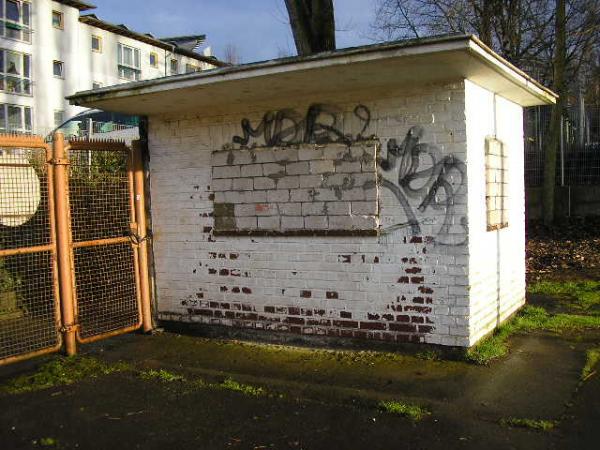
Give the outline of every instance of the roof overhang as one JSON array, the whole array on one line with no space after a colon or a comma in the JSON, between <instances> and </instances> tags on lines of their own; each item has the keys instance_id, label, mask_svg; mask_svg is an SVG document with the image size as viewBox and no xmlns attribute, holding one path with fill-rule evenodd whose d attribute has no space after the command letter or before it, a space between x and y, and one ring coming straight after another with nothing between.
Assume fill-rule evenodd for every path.
<instances>
[{"instance_id":1,"label":"roof overhang","mask_svg":"<svg viewBox=\"0 0 600 450\"><path fill-rule=\"evenodd\" d=\"M537 82L492 51L473 35L455 35L425 39L388 43L347 49L304 57L287 58L125 84L76 93L68 98L71 104L125 113L151 116L168 113L191 112L213 114L217 111L233 111L243 105L271 105L279 99L302 98L313 95L378 89L385 91L403 87L438 83L460 79L467 79L522 106L529 106L556 103L557 95Z\"/></svg>"},{"instance_id":2,"label":"roof overhang","mask_svg":"<svg viewBox=\"0 0 600 450\"><path fill-rule=\"evenodd\" d=\"M225 66L227 64L214 58L203 55L185 48L180 48L174 43L164 41L147 34L143 34L130 30L122 25L118 25L107 22L100 19L93 14L79 16L79 21L85 24L136 40L171 52L179 54L216 66Z\"/></svg>"},{"instance_id":3,"label":"roof overhang","mask_svg":"<svg viewBox=\"0 0 600 450\"><path fill-rule=\"evenodd\" d=\"M62 4L76 8L80 11L84 11L97 8L96 7L96 6L90 3L84 2L85 1L71 0L53 0L55 1Z\"/></svg>"}]
</instances>

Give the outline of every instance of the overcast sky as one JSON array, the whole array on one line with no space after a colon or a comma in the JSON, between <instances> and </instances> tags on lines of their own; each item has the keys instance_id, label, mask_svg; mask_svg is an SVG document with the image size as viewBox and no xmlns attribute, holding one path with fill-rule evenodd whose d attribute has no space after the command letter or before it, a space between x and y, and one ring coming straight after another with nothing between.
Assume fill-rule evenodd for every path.
<instances>
[{"instance_id":1,"label":"overcast sky","mask_svg":"<svg viewBox=\"0 0 600 450\"><path fill-rule=\"evenodd\" d=\"M283 54L295 54L295 48L289 26L284 0L89 0L98 8L85 13L94 13L101 19L118 24L124 24L134 31L153 34L158 37L191 34L206 34L208 43L217 57L223 57L224 48L230 43L238 49L242 62L258 61L277 57ZM337 32L337 47L340 48L371 43L369 37L369 25L372 21L374 0L334 0Z\"/></svg>"}]
</instances>

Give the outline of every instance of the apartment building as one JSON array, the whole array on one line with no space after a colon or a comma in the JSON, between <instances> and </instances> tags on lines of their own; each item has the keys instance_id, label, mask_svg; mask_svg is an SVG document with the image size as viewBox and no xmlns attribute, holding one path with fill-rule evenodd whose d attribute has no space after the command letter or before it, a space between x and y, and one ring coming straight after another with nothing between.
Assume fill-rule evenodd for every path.
<instances>
[{"instance_id":1,"label":"apartment building","mask_svg":"<svg viewBox=\"0 0 600 450\"><path fill-rule=\"evenodd\" d=\"M47 133L67 119L86 109L70 105L64 98L79 91L122 83L210 69L224 64L211 55L210 47L204 46L206 36L200 35L160 38L136 32L123 25L111 24L88 12L96 7L88 2L73 0L0 0L0 132ZM204 45L202 54L196 51Z\"/></svg>"}]
</instances>

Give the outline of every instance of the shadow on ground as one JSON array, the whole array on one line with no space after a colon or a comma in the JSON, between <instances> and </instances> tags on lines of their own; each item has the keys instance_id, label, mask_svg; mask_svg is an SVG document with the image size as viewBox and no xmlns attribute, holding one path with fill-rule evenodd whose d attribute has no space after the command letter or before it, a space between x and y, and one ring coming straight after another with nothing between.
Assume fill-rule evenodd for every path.
<instances>
[{"instance_id":1,"label":"shadow on ground","mask_svg":"<svg viewBox=\"0 0 600 450\"><path fill-rule=\"evenodd\" d=\"M597 375L581 384L580 376L589 343L572 337L533 334L513 337L510 356L486 368L462 362L426 360L402 354L362 351L313 349L200 338L169 333L150 336L126 335L86 347L86 354L110 365L119 361L128 363L126 370L32 392L0 394L0 441L6 449L51 447L96 449L119 448L200 448L204 449L323 448L502 448L593 448L600 419L597 405L600 400L600 386ZM430 413L421 422L387 413L376 407L382 399L425 407ZM545 432L502 425L507 418L543 419L560 423L553 430ZM4 385L19 375L31 373L42 361L2 368L0 380ZM263 389L262 395L221 388L224 380ZM178 375L184 378L148 377L148 373Z\"/></svg>"}]
</instances>

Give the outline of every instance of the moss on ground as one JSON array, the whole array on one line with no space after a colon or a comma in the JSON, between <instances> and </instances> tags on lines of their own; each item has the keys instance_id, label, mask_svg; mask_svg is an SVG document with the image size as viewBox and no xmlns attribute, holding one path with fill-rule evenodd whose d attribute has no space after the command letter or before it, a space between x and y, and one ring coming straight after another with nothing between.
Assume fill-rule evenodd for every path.
<instances>
[{"instance_id":1,"label":"moss on ground","mask_svg":"<svg viewBox=\"0 0 600 450\"><path fill-rule=\"evenodd\" d=\"M419 421L431 414L428 410L421 406L397 401L380 401L378 404L378 408L382 411L389 414L397 415L408 418L414 421Z\"/></svg>"},{"instance_id":2,"label":"moss on ground","mask_svg":"<svg viewBox=\"0 0 600 450\"><path fill-rule=\"evenodd\" d=\"M177 381L185 381L185 378L183 376L175 374L169 371L162 369L156 370L151 369L140 372L140 377L145 380L157 380L162 382L169 383Z\"/></svg>"},{"instance_id":3,"label":"moss on ground","mask_svg":"<svg viewBox=\"0 0 600 450\"><path fill-rule=\"evenodd\" d=\"M595 348L591 348L586 351L586 361L581 374L581 380L584 381L591 377L595 372L595 368L600 360L600 346Z\"/></svg>"},{"instance_id":4,"label":"moss on ground","mask_svg":"<svg viewBox=\"0 0 600 450\"><path fill-rule=\"evenodd\" d=\"M36 391L62 385L69 385L81 380L132 369L129 365L125 363L108 364L92 357L82 356L73 356L71 357L56 357L41 366L37 371L32 374L20 376L11 380L5 385L0 387L0 391L13 394Z\"/></svg>"},{"instance_id":5,"label":"moss on ground","mask_svg":"<svg viewBox=\"0 0 600 450\"><path fill-rule=\"evenodd\" d=\"M501 420L500 423L505 426L524 428L540 431L551 431L557 425L557 421L551 420L534 419L520 418L516 418L512 417L510 418Z\"/></svg>"},{"instance_id":6,"label":"moss on ground","mask_svg":"<svg viewBox=\"0 0 600 450\"><path fill-rule=\"evenodd\" d=\"M508 351L508 338L512 335L519 332L527 332L544 330L559 333L567 331L577 331L592 328L600 328L600 315L551 314L542 307L529 305L524 307L522 311L513 318L496 329L492 335L482 341L467 352L467 359L478 364L487 364L491 361L506 355Z\"/></svg>"}]
</instances>

